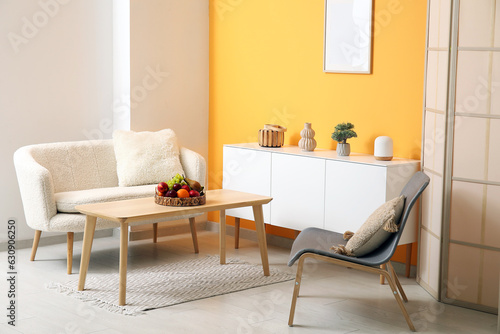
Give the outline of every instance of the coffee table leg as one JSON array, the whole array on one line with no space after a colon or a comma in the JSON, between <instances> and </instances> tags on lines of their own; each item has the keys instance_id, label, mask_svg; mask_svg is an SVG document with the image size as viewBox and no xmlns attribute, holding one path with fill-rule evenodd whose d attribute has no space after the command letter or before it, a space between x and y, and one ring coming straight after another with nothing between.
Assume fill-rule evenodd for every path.
<instances>
[{"instance_id":1,"label":"coffee table leg","mask_svg":"<svg viewBox=\"0 0 500 334\"><path fill-rule=\"evenodd\" d=\"M128 242L128 223L122 223L120 229L120 251L119 274L119 305L123 307L126 303L126 291L127 269Z\"/></svg>"},{"instance_id":2,"label":"coffee table leg","mask_svg":"<svg viewBox=\"0 0 500 334\"><path fill-rule=\"evenodd\" d=\"M194 249L194 251L197 255L199 253L199 249L197 235L196 226L196 222L194 217L190 217L189 220L192 237Z\"/></svg>"},{"instance_id":3,"label":"coffee table leg","mask_svg":"<svg viewBox=\"0 0 500 334\"><path fill-rule=\"evenodd\" d=\"M226 262L226 219L225 210L220 210L219 229L219 246L220 260L220 264L225 264Z\"/></svg>"},{"instance_id":4,"label":"coffee table leg","mask_svg":"<svg viewBox=\"0 0 500 334\"><path fill-rule=\"evenodd\" d=\"M267 248L266 234L265 229L263 213L262 205L254 205L253 208L254 217L257 233L262 262L264 274L264 276L270 276Z\"/></svg>"},{"instance_id":5,"label":"coffee table leg","mask_svg":"<svg viewBox=\"0 0 500 334\"><path fill-rule=\"evenodd\" d=\"M84 234L82 249L80 268L78 288L78 291L83 291L84 289L91 251L94 235L96 223L96 217L87 215L86 220Z\"/></svg>"}]
</instances>

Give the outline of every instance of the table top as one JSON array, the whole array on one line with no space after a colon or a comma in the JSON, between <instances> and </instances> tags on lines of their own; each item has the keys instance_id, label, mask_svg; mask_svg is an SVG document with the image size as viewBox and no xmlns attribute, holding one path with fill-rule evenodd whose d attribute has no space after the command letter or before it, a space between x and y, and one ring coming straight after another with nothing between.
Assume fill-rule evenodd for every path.
<instances>
[{"instance_id":1,"label":"table top","mask_svg":"<svg viewBox=\"0 0 500 334\"><path fill-rule=\"evenodd\" d=\"M273 198L264 196L224 189L206 190L206 204L198 206L179 207L167 206L156 204L153 197L142 198L109 202L91 204L79 205L75 207L81 213L122 223L159 218L163 218L215 211L248 206L261 205L269 203Z\"/></svg>"}]
</instances>

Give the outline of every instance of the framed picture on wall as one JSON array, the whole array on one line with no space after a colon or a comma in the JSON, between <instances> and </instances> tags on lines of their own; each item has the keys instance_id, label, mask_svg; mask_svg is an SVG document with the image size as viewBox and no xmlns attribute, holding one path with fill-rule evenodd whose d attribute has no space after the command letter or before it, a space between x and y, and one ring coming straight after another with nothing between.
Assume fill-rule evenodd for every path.
<instances>
[{"instance_id":1,"label":"framed picture on wall","mask_svg":"<svg viewBox=\"0 0 500 334\"><path fill-rule=\"evenodd\" d=\"M341 73L350 73L371 74L371 51L372 29L372 0L325 0L325 17L324 40L324 72Z\"/></svg>"}]
</instances>

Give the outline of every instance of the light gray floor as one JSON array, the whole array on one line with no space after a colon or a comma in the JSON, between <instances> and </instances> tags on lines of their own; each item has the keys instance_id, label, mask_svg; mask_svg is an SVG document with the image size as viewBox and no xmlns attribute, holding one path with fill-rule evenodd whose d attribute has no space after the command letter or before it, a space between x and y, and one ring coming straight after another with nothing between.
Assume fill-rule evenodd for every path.
<instances>
[{"instance_id":1,"label":"light gray floor","mask_svg":"<svg viewBox=\"0 0 500 334\"><path fill-rule=\"evenodd\" d=\"M381 287L378 276L322 263L311 262L305 266L301 295L298 301L294 327L288 327L287 322L293 286L293 281L276 284L150 311L140 316L124 316L111 313L44 287L49 282L61 282L77 277L81 246L81 242L75 242L74 275L66 275L66 244L39 247L36 262L29 262L29 249L18 250L17 327L7 326L7 289L5 277L0 280L0 333L31 333L36 334L51 333L104 333L108 334L127 333L306 333L410 333L409 329L387 285ZM409 300L406 306L419 332L432 333L496 333L497 316L444 304L438 303L411 279L400 278ZM187 259L218 253L218 234L211 232L200 232L199 236L200 254L194 255L190 234L161 238L156 245L149 241L135 241L130 243L128 267L143 267L162 263L171 258ZM119 240L110 237L95 240L89 269L89 273L118 271ZM228 236L228 256L260 264L259 250L255 242L242 239L239 250L233 250L233 239ZM290 251L282 248L269 247L269 257L271 265L295 272L296 266L289 268L285 266ZM0 255L0 271L7 272L7 254L3 251Z\"/></svg>"}]
</instances>

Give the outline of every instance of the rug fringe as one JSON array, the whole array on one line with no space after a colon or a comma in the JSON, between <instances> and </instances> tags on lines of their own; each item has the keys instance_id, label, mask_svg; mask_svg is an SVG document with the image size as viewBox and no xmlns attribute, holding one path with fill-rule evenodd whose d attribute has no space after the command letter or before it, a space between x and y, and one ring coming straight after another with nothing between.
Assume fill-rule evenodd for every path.
<instances>
[{"instance_id":1,"label":"rug fringe","mask_svg":"<svg viewBox=\"0 0 500 334\"><path fill-rule=\"evenodd\" d=\"M83 291L75 291L68 287L62 285L61 283L49 282L44 286L48 289L57 290L57 292L65 295L70 296L81 301L86 302L93 306L95 306L113 313L119 313L119 314L135 316L146 314L144 311L129 310L126 306L118 306L105 301L85 296Z\"/></svg>"}]
</instances>

